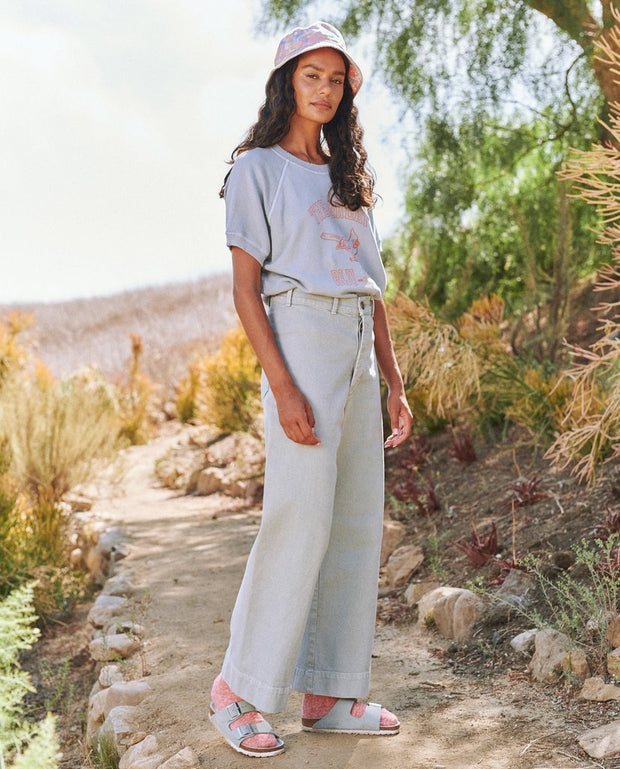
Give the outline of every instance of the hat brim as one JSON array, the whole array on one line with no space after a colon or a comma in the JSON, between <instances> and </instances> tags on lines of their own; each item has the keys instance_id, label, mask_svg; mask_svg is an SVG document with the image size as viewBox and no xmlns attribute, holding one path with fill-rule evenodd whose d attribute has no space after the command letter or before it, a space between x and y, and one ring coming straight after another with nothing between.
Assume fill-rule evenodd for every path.
<instances>
[{"instance_id":1,"label":"hat brim","mask_svg":"<svg viewBox=\"0 0 620 769\"><path fill-rule=\"evenodd\" d=\"M326 48L330 48L337 51L345 57L349 63L348 79L354 96L357 94L363 82L363 77L360 69L348 52L330 42L322 41L309 46L298 52L293 52L282 60L278 65L272 69L269 76L289 61L310 51Z\"/></svg>"}]
</instances>

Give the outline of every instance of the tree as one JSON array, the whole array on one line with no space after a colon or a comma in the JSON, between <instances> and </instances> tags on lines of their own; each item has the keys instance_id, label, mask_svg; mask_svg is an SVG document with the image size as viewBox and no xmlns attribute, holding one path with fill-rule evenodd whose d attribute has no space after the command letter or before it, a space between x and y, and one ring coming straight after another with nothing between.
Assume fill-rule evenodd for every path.
<instances>
[{"instance_id":1,"label":"tree","mask_svg":"<svg viewBox=\"0 0 620 769\"><path fill-rule=\"evenodd\" d=\"M538 312L547 302L555 302L554 334L561 333L569 313L567 298L572 283L592 270L606 255L590 231L594 219L584 204L570 200L567 185L559 186L556 175L571 146L587 148L596 137L595 115L606 115L608 101L620 96L608 66L594 57L594 41L608 35L613 20L610 0L392 0L342 0L329 6L332 19L350 39L370 31L375 33L377 60L389 86L400 96L417 129L412 130L406 224L401 239L388 250L392 271L409 292L424 292L434 306L455 317L480 293L494 290L504 297L510 310ZM298 0L264 0L265 20L285 25L315 16L317 4ZM543 358L558 344L549 338L536 352Z\"/></svg>"},{"instance_id":2,"label":"tree","mask_svg":"<svg viewBox=\"0 0 620 769\"><path fill-rule=\"evenodd\" d=\"M563 76L568 89L568 75L577 62L584 57L607 101L620 101L620 86L604 62L595 58L595 43L600 37L607 38L613 23L612 0L360 0L343 0L330 4L330 10L340 8L334 14L334 20L346 34L356 37L370 28L376 33L379 60L389 83L413 106L429 99L437 108L454 98L454 93L445 93L446 85L454 84L454 75L459 69L467 75L467 102L473 94L496 101L508 93L513 79L518 73L530 78L533 90L538 90L550 74ZM317 4L303 0L264 0L265 19L285 24L305 18ZM527 64L540 43L540 31L556 31L556 44L546 57L534 56L536 71L528 72ZM540 25L541 15L549 19L553 26Z\"/></svg>"}]
</instances>

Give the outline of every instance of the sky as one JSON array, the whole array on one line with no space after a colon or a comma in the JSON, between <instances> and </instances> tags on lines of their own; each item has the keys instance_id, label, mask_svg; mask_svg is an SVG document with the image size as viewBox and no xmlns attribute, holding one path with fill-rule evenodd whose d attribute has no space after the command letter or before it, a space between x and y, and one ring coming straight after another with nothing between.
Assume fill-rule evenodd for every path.
<instances>
[{"instance_id":1,"label":"sky","mask_svg":"<svg viewBox=\"0 0 620 769\"><path fill-rule=\"evenodd\" d=\"M217 195L231 151L255 119L280 36L256 33L261 0L13 0L0 4L0 272L0 303L51 301L110 294L127 289L195 279L231 269L224 237L224 205ZM373 70L369 44L348 46L367 78L356 99L370 157L378 178L377 190L382 196L375 215L383 237L393 232L403 211L399 175L405 161L399 125L399 108Z\"/></svg>"}]
</instances>

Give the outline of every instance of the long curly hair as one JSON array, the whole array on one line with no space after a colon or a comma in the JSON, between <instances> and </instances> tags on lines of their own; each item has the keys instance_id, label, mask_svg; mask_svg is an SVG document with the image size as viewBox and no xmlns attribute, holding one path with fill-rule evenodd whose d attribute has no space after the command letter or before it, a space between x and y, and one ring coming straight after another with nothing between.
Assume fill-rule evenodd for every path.
<instances>
[{"instance_id":1,"label":"long curly hair","mask_svg":"<svg viewBox=\"0 0 620 769\"><path fill-rule=\"evenodd\" d=\"M367 153L363 145L363 131L358 122L358 109L353 103L354 95L348 79L349 62L343 55L346 69L342 99L334 116L330 122L323 125L320 150L328 162L331 182L330 200L332 204L356 210L363 206L372 207L375 201L374 190L375 176L367 165ZM295 57L271 74L265 87L266 99L259 111L257 121L249 130L244 138L231 154L231 164L240 154L257 147L270 147L281 141L290 130L290 120L296 108L292 77L300 57ZM224 188L219 192L222 198Z\"/></svg>"}]
</instances>

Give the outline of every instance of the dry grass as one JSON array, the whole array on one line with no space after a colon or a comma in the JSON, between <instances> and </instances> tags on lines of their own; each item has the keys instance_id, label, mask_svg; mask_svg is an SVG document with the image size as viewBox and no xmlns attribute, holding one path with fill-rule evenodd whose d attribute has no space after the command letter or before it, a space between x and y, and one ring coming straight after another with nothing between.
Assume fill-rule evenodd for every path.
<instances>
[{"instance_id":1,"label":"dry grass","mask_svg":"<svg viewBox=\"0 0 620 769\"><path fill-rule=\"evenodd\" d=\"M571 464L581 481L594 482L599 464L620 457L620 303L617 299L600 304L599 309L605 319L599 329L600 338L588 349L573 345L568 346L576 362L563 376L572 382L572 395L565 412L560 433L547 455L561 467ZM600 241L611 246L614 262L601 272L596 287L601 291L615 290L616 297L620 287L620 103L610 104L609 124L605 126L611 140L594 146L588 151L575 150L561 176L571 181L576 195L596 208L601 225ZM620 52L608 41L601 40L597 44L600 50L599 57L617 74L620 68ZM616 22L612 35L615 42L620 41L620 12L611 9Z\"/></svg>"},{"instance_id":2,"label":"dry grass","mask_svg":"<svg viewBox=\"0 0 620 769\"><path fill-rule=\"evenodd\" d=\"M196 354L210 354L217 349L221 335L236 324L236 319L231 294L231 276L219 275L193 282L131 291L107 297L74 300L66 302L5 306L0 305L0 318L15 310L32 315L37 344L35 353L59 379L89 365L98 367L107 378L114 378L128 370L132 352L129 334L141 336L143 344L142 372L152 380L170 390L186 371L188 360Z\"/></svg>"},{"instance_id":3,"label":"dry grass","mask_svg":"<svg viewBox=\"0 0 620 769\"><path fill-rule=\"evenodd\" d=\"M10 473L19 488L25 490L36 503L55 504L72 488L90 478L96 462L112 456L118 445L118 418L115 405L104 382L76 377L59 382L39 376L31 379L18 379L5 387L0 404L0 434L8 440L11 456Z\"/></svg>"}]
</instances>

